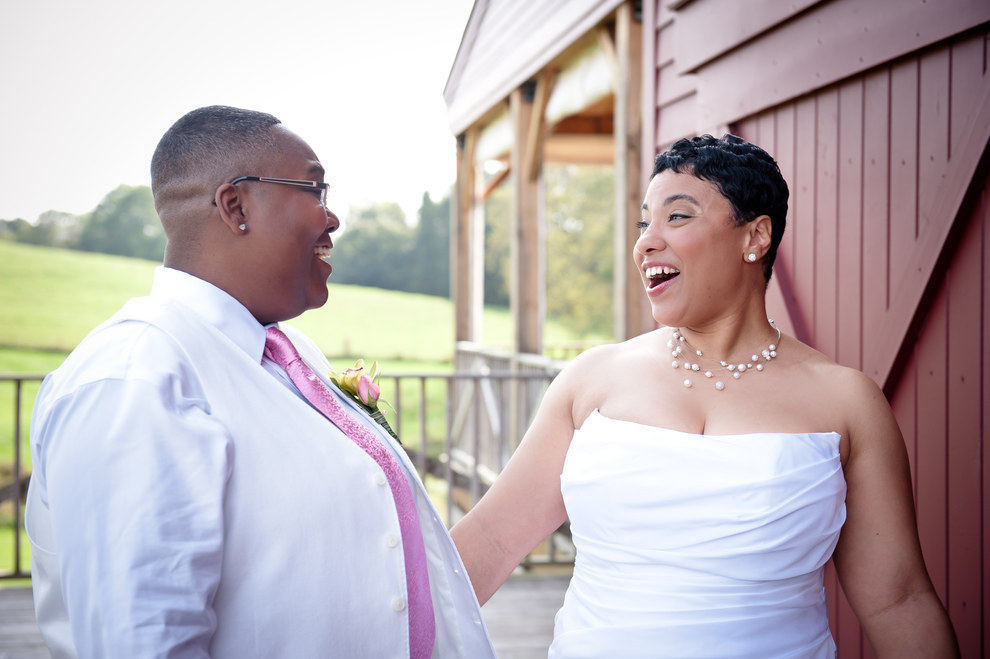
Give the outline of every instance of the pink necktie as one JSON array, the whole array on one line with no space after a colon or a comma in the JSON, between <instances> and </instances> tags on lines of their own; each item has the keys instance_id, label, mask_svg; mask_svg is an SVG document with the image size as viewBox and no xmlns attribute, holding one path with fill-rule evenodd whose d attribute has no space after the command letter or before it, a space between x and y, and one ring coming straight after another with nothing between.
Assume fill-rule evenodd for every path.
<instances>
[{"instance_id":1,"label":"pink necktie","mask_svg":"<svg viewBox=\"0 0 990 659\"><path fill-rule=\"evenodd\" d=\"M302 359L288 337L279 329L271 326L267 331L265 355L284 369L292 382L310 403L378 463L383 470L391 489L396 506L404 554L407 587L410 657L416 659L430 657L434 646L435 624L424 543L411 487L394 455L359 421L353 418L334 397L325 385Z\"/></svg>"}]
</instances>

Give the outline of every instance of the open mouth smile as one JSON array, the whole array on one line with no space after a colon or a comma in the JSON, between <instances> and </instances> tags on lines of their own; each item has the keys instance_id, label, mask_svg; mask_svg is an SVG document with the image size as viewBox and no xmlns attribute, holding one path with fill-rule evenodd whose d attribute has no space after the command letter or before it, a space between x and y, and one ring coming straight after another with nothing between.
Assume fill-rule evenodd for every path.
<instances>
[{"instance_id":1,"label":"open mouth smile","mask_svg":"<svg viewBox=\"0 0 990 659\"><path fill-rule=\"evenodd\" d=\"M314 247L314 255L325 262L329 263L331 248L328 246L319 245Z\"/></svg>"},{"instance_id":2,"label":"open mouth smile","mask_svg":"<svg viewBox=\"0 0 990 659\"><path fill-rule=\"evenodd\" d=\"M669 266L653 266L645 269L644 273L649 282L649 287L654 288L678 276L681 272L677 269Z\"/></svg>"}]
</instances>

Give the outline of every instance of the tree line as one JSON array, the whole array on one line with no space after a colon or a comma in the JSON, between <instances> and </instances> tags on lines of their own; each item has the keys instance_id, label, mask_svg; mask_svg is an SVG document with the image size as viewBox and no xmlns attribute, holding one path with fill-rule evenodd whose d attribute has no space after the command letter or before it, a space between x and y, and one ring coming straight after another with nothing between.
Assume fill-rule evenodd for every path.
<instances>
[{"instance_id":1,"label":"tree line","mask_svg":"<svg viewBox=\"0 0 990 659\"><path fill-rule=\"evenodd\" d=\"M344 246L332 250L335 282L449 297L449 197L435 202L428 194L424 194L416 226L409 225L401 207L393 203L376 203L351 210L345 220L345 227L335 242ZM92 212L79 216L57 211L48 211L40 215L35 224L23 219L0 220L0 239L38 245L140 258L161 262L164 256L166 238L155 210L150 187L121 185L106 196Z\"/></svg>"},{"instance_id":2,"label":"tree line","mask_svg":"<svg viewBox=\"0 0 990 659\"><path fill-rule=\"evenodd\" d=\"M31 223L21 218L10 220L0 220L0 239L32 244L133 257L159 261L163 258L166 239L154 207L150 187L121 185L104 197L97 207L89 213L79 216L56 211L48 211L40 215L36 223Z\"/></svg>"},{"instance_id":3,"label":"tree line","mask_svg":"<svg viewBox=\"0 0 990 659\"><path fill-rule=\"evenodd\" d=\"M547 317L567 323L580 336L611 334L612 308L613 181L610 168L548 165L544 168L546 211L546 283ZM435 201L425 192L415 222L409 223L400 205L386 201L349 209L342 230L336 237L332 258L334 282L446 297L450 296L450 196ZM34 224L23 219L0 220L0 239L34 244L141 258L161 262L166 242L149 187L121 185L107 195L92 212L79 216L55 211L44 212ZM511 185L502 185L486 203L484 296L486 306L509 306Z\"/></svg>"}]
</instances>

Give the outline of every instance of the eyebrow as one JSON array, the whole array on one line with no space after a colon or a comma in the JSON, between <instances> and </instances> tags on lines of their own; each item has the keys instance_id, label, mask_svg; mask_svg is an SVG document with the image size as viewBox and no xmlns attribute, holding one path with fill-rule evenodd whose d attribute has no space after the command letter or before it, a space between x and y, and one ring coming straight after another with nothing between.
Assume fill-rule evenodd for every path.
<instances>
[{"instance_id":1,"label":"eyebrow","mask_svg":"<svg viewBox=\"0 0 990 659\"><path fill-rule=\"evenodd\" d=\"M325 176L325 169L320 165L313 165L309 170L311 174L321 176Z\"/></svg>"},{"instance_id":2,"label":"eyebrow","mask_svg":"<svg viewBox=\"0 0 990 659\"><path fill-rule=\"evenodd\" d=\"M677 201L687 201L691 203L698 204L697 200L690 195L685 193L679 193L668 197L664 200L662 205L664 206L668 205Z\"/></svg>"},{"instance_id":3,"label":"eyebrow","mask_svg":"<svg viewBox=\"0 0 990 659\"><path fill-rule=\"evenodd\" d=\"M687 201L696 205L698 205L697 200L690 195L685 193L679 193L670 196L663 200L661 207L666 206L677 201ZM644 202L642 205L641 209L645 211L649 210L648 204Z\"/></svg>"}]
</instances>

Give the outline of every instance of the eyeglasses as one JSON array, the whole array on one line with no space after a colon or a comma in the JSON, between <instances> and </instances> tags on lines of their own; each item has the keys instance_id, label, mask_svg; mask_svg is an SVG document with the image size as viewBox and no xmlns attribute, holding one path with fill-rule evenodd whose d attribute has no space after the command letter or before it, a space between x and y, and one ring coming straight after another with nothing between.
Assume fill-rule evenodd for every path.
<instances>
[{"instance_id":1,"label":"eyeglasses","mask_svg":"<svg viewBox=\"0 0 990 659\"><path fill-rule=\"evenodd\" d=\"M252 176L241 176L234 179L230 182L233 186L242 181L253 181L280 184L319 190L320 204L326 208L326 201L329 187L329 183L312 181Z\"/></svg>"}]
</instances>

